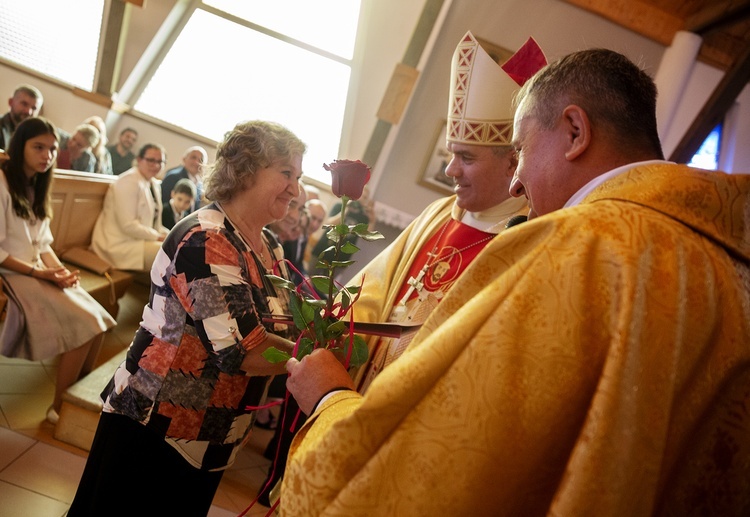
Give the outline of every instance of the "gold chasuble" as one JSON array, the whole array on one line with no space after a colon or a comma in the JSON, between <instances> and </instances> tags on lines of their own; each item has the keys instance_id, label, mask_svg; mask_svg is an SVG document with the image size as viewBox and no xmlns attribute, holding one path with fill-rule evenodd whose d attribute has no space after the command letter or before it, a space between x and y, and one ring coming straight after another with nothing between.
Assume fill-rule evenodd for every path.
<instances>
[{"instance_id":1,"label":"gold chasuble","mask_svg":"<svg viewBox=\"0 0 750 517\"><path fill-rule=\"evenodd\" d=\"M358 283L364 277L364 283L361 297L353 307L355 321L368 322L386 321L419 324L423 323L448 290L482 249L502 230L512 216L528 214L528 206L525 199L510 198L495 207L471 217L471 224L482 226L484 231L459 221L467 214L455 205L455 196L435 201L416 220L412 222L392 244L361 271L352 283ZM406 332L399 338L370 337L368 343L370 359L353 375L359 392L364 393L374 377L401 354L414 336L414 332Z\"/></svg>"},{"instance_id":2,"label":"gold chasuble","mask_svg":"<svg viewBox=\"0 0 750 517\"><path fill-rule=\"evenodd\" d=\"M580 205L551 213L510 229L489 243L436 307L402 356L375 378L364 397L356 392L335 393L308 419L295 438L283 482L280 509L283 516L635 516L747 515L750 504L750 176L700 171L671 163L637 167L598 186Z\"/></svg>"}]
</instances>

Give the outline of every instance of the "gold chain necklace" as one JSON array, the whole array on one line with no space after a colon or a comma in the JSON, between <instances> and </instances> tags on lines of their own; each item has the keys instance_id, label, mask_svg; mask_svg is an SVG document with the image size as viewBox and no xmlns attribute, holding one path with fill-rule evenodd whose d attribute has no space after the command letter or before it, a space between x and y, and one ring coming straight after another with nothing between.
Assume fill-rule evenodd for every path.
<instances>
[{"instance_id":1,"label":"gold chain necklace","mask_svg":"<svg viewBox=\"0 0 750 517\"><path fill-rule=\"evenodd\" d=\"M263 238L261 234L261 245L258 247L255 246L251 239L248 239L251 250L253 251L255 255L260 257L261 261L266 269L268 266L266 255L263 250L268 248L263 244Z\"/></svg>"},{"instance_id":2,"label":"gold chain necklace","mask_svg":"<svg viewBox=\"0 0 750 517\"><path fill-rule=\"evenodd\" d=\"M445 257L438 257L428 266L428 270L433 267L436 263L441 262L447 262L454 256L475 246L493 239L496 235L493 234L479 240L460 249L452 251L450 254Z\"/></svg>"}]
</instances>

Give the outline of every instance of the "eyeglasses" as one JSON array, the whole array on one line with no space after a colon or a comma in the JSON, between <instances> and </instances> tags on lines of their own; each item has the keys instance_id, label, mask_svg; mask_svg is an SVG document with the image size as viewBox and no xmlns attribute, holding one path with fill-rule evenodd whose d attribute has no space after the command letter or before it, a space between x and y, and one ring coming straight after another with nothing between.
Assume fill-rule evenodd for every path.
<instances>
[{"instance_id":1,"label":"eyeglasses","mask_svg":"<svg viewBox=\"0 0 750 517\"><path fill-rule=\"evenodd\" d=\"M166 164L166 161L164 160L160 160L152 158L142 158L142 159L150 164L158 164L163 165L161 164Z\"/></svg>"}]
</instances>

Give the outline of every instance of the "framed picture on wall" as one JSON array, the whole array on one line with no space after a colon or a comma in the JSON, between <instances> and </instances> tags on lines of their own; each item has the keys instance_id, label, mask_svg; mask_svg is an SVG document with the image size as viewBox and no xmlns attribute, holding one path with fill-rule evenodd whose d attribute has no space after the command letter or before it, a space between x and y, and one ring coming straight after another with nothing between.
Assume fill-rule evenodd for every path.
<instances>
[{"instance_id":1,"label":"framed picture on wall","mask_svg":"<svg viewBox=\"0 0 750 517\"><path fill-rule=\"evenodd\" d=\"M453 194L453 183L452 179L445 175L445 170L451 158L451 156L446 147L446 136L447 120L443 119L435 132L432 141L432 146L430 152L425 161L422 173L419 179L419 184L439 192L445 195L449 195Z\"/></svg>"}]
</instances>

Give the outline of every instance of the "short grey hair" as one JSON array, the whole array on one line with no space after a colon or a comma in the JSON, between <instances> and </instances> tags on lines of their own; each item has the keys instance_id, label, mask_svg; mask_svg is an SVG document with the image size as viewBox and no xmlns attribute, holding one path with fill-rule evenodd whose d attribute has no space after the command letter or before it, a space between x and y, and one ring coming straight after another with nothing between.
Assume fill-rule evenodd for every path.
<instances>
[{"instance_id":1,"label":"short grey hair","mask_svg":"<svg viewBox=\"0 0 750 517\"><path fill-rule=\"evenodd\" d=\"M236 125L234 129L226 133L224 139L217 148L216 159L205 181L205 193L207 198L213 201L227 202L241 189L247 177L254 177L258 170L269 166L275 161L303 155L307 146L292 132L280 124L266 121L248 121Z\"/></svg>"}]
</instances>

